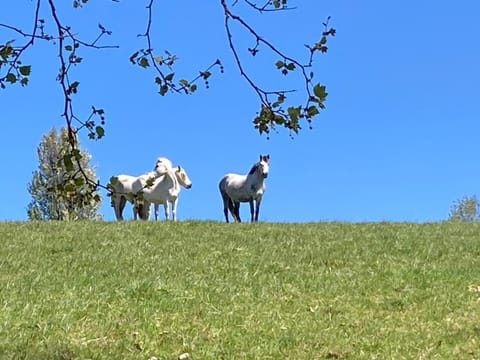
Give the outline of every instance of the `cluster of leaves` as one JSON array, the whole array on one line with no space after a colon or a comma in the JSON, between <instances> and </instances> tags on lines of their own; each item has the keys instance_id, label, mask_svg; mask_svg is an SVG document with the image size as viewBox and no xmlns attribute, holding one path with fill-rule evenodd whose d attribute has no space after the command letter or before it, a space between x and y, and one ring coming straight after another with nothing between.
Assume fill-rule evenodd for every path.
<instances>
[{"instance_id":1,"label":"cluster of leaves","mask_svg":"<svg viewBox=\"0 0 480 360\"><path fill-rule=\"evenodd\" d=\"M0 71L2 68L6 69L5 74L6 75L0 76L0 88L5 89L7 83L13 84L18 83L24 86L28 84L29 76L31 72L31 65L23 65L19 58L21 53L21 49L15 48L13 46L13 41L7 41L6 43L0 46Z\"/></svg>"},{"instance_id":2,"label":"cluster of leaves","mask_svg":"<svg viewBox=\"0 0 480 360\"><path fill-rule=\"evenodd\" d=\"M148 13L147 29L141 36L145 38L147 47L146 49L140 49L134 52L130 57L130 62L143 68L152 67L155 71L154 81L158 88L158 93L163 96L170 91L176 93L183 93L187 94L195 92L197 88L196 82L200 79L204 80L206 88L210 87L208 79L211 75L211 69L218 66L222 74L224 70L221 60L217 59L203 71L199 71L199 75L191 80L183 78L177 81L174 80L175 74L173 67L178 59L176 55L165 49L165 56L154 53L152 46L152 41L150 32L153 19L152 16L153 0L150 1L147 7Z\"/></svg>"},{"instance_id":3,"label":"cluster of leaves","mask_svg":"<svg viewBox=\"0 0 480 360\"><path fill-rule=\"evenodd\" d=\"M218 59L205 70L199 72L199 74L192 80L181 79L177 81L174 80L175 74L172 69L178 57L167 50L165 50L165 56L158 55L154 55L152 49L141 49L134 52L130 57L130 62L143 68L147 68L151 66L155 67L156 73L154 80L155 84L159 87L158 93L163 96L170 92L182 92L186 94L192 93L197 90L197 80L202 79L205 83L207 89L209 86L209 79L212 74L210 70L214 67L219 67L221 73L225 72L223 66L220 60ZM168 67L168 72L162 70L162 67Z\"/></svg>"},{"instance_id":4,"label":"cluster of leaves","mask_svg":"<svg viewBox=\"0 0 480 360\"><path fill-rule=\"evenodd\" d=\"M306 120L310 129L312 128L312 119L325 108L325 102L328 94L325 85L314 82L314 72L307 70L312 68L315 53L326 53L328 49L327 44L328 38L335 35L336 30L329 26L330 17L323 23L324 29L320 40L312 45L304 45L308 49L307 60L303 63L289 56L257 33L254 28L244 21L242 17L232 13L225 0L221 0L225 13L225 25L230 47L242 75L257 94L260 100L260 109L253 121L254 126L259 132L268 134L279 125L290 130L290 134L295 133L302 129L301 120ZM295 91L287 89L281 90L263 90L243 68L240 53L232 39L233 35L230 25L230 20L239 23L247 33L255 38L255 46L247 49L252 56L256 56L260 52L260 47L264 47L280 58L274 65L280 72L284 76L296 71L300 73L306 88L306 99L304 104L296 105L290 105L286 103L288 93ZM247 0L245 2L259 12L271 11L290 10L287 0L269 1L260 7Z\"/></svg>"}]
</instances>

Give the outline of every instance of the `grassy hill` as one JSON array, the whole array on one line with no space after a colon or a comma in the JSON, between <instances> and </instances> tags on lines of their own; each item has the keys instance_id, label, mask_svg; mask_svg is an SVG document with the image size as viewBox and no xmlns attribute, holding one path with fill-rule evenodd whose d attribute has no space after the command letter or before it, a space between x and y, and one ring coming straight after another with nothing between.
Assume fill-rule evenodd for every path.
<instances>
[{"instance_id":1,"label":"grassy hill","mask_svg":"<svg viewBox=\"0 0 480 360\"><path fill-rule=\"evenodd\" d=\"M187 352L190 359L476 359L480 356L480 225L455 223L414 224L410 223L383 223L227 224L216 222L190 221L174 223L173 222L7 222L0 225L0 359L176 359Z\"/></svg>"}]
</instances>

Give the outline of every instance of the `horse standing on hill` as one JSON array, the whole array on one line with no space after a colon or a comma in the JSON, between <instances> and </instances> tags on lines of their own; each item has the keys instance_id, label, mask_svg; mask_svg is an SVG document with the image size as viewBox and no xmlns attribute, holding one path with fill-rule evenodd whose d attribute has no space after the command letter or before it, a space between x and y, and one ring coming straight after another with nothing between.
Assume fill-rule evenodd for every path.
<instances>
[{"instance_id":1,"label":"horse standing on hill","mask_svg":"<svg viewBox=\"0 0 480 360\"><path fill-rule=\"evenodd\" d=\"M159 205L163 203L165 215L165 220L169 220L170 216L169 203L171 206L172 220L176 222L176 213L179 193L182 187L189 189L192 187L192 183L186 172L180 165L174 168L170 167L166 173L155 179L152 186L148 186L145 181L145 179L139 178L132 185L132 189L135 194L142 192L141 200L139 200L133 205L136 207L141 219L148 220L150 215L149 210L152 203L154 204L154 208L155 220L158 220L158 213Z\"/></svg>"},{"instance_id":2,"label":"horse standing on hill","mask_svg":"<svg viewBox=\"0 0 480 360\"><path fill-rule=\"evenodd\" d=\"M222 197L224 208L224 214L226 222L229 222L228 214L229 210L235 222L241 222L239 211L241 201L250 203L251 222L258 221L259 210L265 188L264 179L268 177L270 155L260 155L259 161L253 165L247 175L243 175L231 173L225 174L219 183L219 189Z\"/></svg>"},{"instance_id":3,"label":"horse standing on hill","mask_svg":"<svg viewBox=\"0 0 480 360\"><path fill-rule=\"evenodd\" d=\"M111 199L111 205L114 209L116 219L120 221L123 220L123 211L127 201L131 202L133 204L135 201L135 194L133 191L133 183L139 179L143 179L144 183L151 179L155 179L165 174L168 170L172 168L172 162L167 158L163 157L159 157L156 161L153 171L137 176L121 174L114 177L116 180L112 186ZM137 219L138 213L137 208L133 205L133 215L134 219Z\"/></svg>"}]
</instances>

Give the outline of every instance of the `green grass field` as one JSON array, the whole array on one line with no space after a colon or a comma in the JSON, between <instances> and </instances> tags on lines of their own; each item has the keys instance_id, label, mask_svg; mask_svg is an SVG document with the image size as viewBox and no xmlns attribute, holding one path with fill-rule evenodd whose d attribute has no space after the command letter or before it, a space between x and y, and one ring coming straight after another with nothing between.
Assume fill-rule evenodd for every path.
<instances>
[{"instance_id":1,"label":"green grass field","mask_svg":"<svg viewBox=\"0 0 480 360\"><path fill-rule=\"evenodd\" d=\"M34 222L0 223L0 359L178 359L181 354L189 353L189 359L480 359L480 225L455 223L414 224L408 223L383 223L229 224L202 221L168 222L130 222Z\"/></svg>"}]
</instances>

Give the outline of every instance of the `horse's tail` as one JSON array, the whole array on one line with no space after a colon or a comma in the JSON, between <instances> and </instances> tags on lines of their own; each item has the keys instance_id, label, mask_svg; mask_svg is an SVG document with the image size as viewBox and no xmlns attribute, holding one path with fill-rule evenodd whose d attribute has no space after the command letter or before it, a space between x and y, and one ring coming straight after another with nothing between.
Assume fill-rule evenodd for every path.
<instances>
[{"instance_id":1,"label":"horse's tail","mask_svg":"<svg viewBox=\"0 0 480 360\"><path fill-rule=\"evenodd\" d=\"M221 194L223 202L224 208L224 214L226 222L230 222L228 220L228 211L230 211L232 215L235 214L234 204L232 200L228 194L227 193L225 189L226 176L224 177L223 177L219 183L219 190Z\"/></svg>"},{"instance_id":2,"label":"horse's tail","mask_svg":"<svg viewBox=\"0 0 480 360\"><path fill-rule=\"evenodd\" d=\"M219 190L221 194L223 200L226 201L226 199L230 199L230 198L226 192L225 187L226 177L223 177L219 183Z\"/></svg>"}]
</instances>

